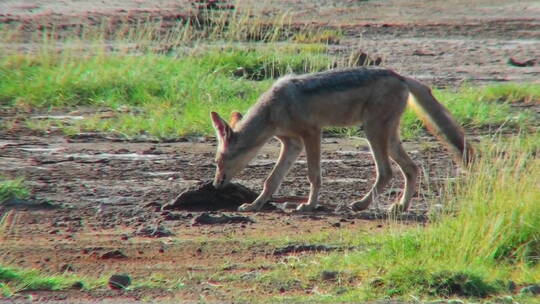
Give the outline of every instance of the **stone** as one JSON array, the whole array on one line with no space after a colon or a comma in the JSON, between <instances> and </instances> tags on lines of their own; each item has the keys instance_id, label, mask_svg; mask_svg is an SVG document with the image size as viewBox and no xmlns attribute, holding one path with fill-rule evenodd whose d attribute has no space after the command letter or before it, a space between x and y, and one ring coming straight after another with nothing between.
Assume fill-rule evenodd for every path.
<instances>
[{"instance_id":1,"label":"stone","mask_svg":"<svg viewBox=\"0 0 540 304\"><path fill-rule=\"evenodd\" d=\"M109 279L108 284L111 289L124 289L128 287L131 283L131 278L129 275L125 274L113 274Z\"/></svg>"},{"instance_id":2,"label":"stone","mask_svg":"<svg viewBox=\"0 0 540 304\"><path fill-rule=\"evenodd\" d=\"M126 256L122 251L118 250L114 250L105 253L99 258L104 259L122 259L127 258L127 254Z\"/></svg>"}]
</instances>

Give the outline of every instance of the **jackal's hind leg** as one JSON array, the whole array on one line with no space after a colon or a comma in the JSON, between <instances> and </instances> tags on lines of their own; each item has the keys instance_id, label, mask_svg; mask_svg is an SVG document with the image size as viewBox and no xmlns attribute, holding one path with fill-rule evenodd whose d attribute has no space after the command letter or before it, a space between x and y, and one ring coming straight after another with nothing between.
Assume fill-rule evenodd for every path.
<instances>
[{"instance_id":1,"label":"jackal's hind leg","mask_svg":"<svg viewBox=\"0 0 540 304\"><path fill-rule=\"evenodd\" d=\"M307 203L301 204L297 208L297 212L309 212L316 209L318 202L318 196L322 183L320 164L321 158L321 135L322 137L321 129L313 132L312 133L303 137L304 145L306 149L306 154L308 169L308 177L310 184L310 191Z\"/></svg>"},{"instance_id":2,"label":"jackal's hind leg","mask_svg":"<svg viewBox=\"0 0 540 304\"><path fill-rule=\"evenodd\" d=\"M290 168L302 150L302 142L299 138L285 137L278 137L282 144L280 155L277 162L272 171L264 183L263 190L254 202L241 205L238 210L241 211L259 211L263 206L271 197L279 187L283 179Z\"/></svg>"},{"instance_id":3,"label":"jackal's hind leg","mask_svg":"<svg viewBox=\"0 0 540 304\"><path fill-rule=\"evenodd\" d=\"M403 148L403 147L399 138L399 134L396 132L390 139L390 147L389 152L391 157L399 166L405 181L404 191L399 202L392 205L389 210L390 213L395 214L406 211L409 207L410 201L416 190L416 182L418 174L418 168L414 162L410 158Z\"/></svg>"},{"instance_id":4,"label":"jackal's hind leg","mask_svg":"<svg viewBox=\"0 0 540 304\"><path fill-rule=\"evenodd\" d=\"M366 123L364 127L370 148L375 162L377 175L376 180L372 188L361 200L353 202L349 207L354 211L359 211L367 209L372 202L388 183L391 179L393 174L392 172L391 165L388 153L388 132L394 128L389 128L388 125L373 122L371 123Z\"/></svg>"}]
</instances>

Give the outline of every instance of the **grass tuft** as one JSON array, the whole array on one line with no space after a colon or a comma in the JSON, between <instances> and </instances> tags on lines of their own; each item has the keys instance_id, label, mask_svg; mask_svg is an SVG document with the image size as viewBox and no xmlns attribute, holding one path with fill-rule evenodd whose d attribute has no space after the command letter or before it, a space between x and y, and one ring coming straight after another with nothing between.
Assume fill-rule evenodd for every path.
<instances>
[{"instance_id":1,"label":"grass tuft","mask_svg":"<svg viewBox=\"0 0 540 304\"><path fill-rule=\"evenodd\" d=\"M398 271L392 271L387 274L382 282L376 285L369 286L377 291L376 292L392 297L407 295L414 290L419 294L437 297L471 297L482 298L486 297L497 290L494 284L486 282L485 279L477 275L463 271L452 271L444 270L433 273L433 272L423 268L414 267L410 269L401 269Z\"/></svg>"},{"instance_id":2,"label":"grass tuft","mask_svg":"<svg viewBox=\"0 0 540 304\"><path fill-rule=\"evenodd\" d=\"M68 288L76 281L76 277L69 277L50 275L44 275L35 270L23 270L10 267L7 267L0 265L0 286L5 296L13 295L17 292L25 290L59 290Z\"/></svg>"},{"instance_id":3,"label":"grass tuft","mask_svg":"<svg viewBox=\"0 0 540 304\"><path fill-rule=\"evenodd\" d=\"M0 204L6 201L11 198L17 198L22 199L28 197L30 192L24 185L24 181L21 177L17 179L13 179L9 180L9 179L0 180Z\"/></svg>"}]
</instances>

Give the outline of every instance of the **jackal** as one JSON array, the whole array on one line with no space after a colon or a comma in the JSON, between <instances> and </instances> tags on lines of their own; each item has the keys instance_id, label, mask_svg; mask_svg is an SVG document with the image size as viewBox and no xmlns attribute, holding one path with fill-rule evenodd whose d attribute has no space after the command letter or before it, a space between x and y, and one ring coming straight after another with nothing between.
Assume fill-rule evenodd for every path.
<instances>
[{"instance_id":1,"label":"jackal","mask_svg":"<svg viewBox=\"0 0 540 304\"><path fill-rule=\"evenodd\" d=\"M400 118L409 101L430 131L444 140L458 162L466 163L471 159L473 150L465 138L464 133L445 107L434 98L429 87L412 78L402 76L391 70L379 68L352 68L297 76L291 75L281 78L259 98L244 117L235 111L229 124L216 113L211 111L211 117L218 139L216 158L217 168L213 184L217 188L222 187L244 168L266 142L275 135L281 142L281 151L275 166L265 181L262 192L252 203L246 203L239 207L239 211L258 211L267 202L278 188L287 172L304 147L306 151L310 192L306 202L298 206L297 211L311 211L317 207L318 195L321 185L321 131L324 126L349 126L362 123L376 166L377 178L370 191L361 199L350 204L351 209L357 211L366 209L392 177L390 158L398 164L405 179L404 191L399 201L391 206L390 212L401 212L408 209L411 198L415 192L418 169L402 147L399 135Z\"/></svg>"}]
</instances>

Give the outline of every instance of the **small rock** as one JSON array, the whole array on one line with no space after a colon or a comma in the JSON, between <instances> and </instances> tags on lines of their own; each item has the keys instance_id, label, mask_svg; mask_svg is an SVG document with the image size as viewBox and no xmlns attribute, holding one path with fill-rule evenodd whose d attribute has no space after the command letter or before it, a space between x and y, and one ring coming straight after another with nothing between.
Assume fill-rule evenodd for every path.
<instances>
[{"instance_id":1,"label":"small rock","mask_svg":"<svg viewBox=\"0 0 540 304\"><path fill-rule=\"evenodd\" d=\"M116 275L112 275L109 279L108 284L111 289L124 289L128 287L131 283L131 279L129 275L123 274L114 274Z\"/></svg>"},{"instance_id":2,"label":"small rock","mask_svg":"<svg viewBox=\"0 0 540 304\"><path fill-rule=\"evenodd\" d=\"M114 250L105 253L99 258L104 259L122 259L127 258L127 254L126 256L122 251L118 250Z\"/></svg>"},{"instance_id":3,"label":"small rock","mask_svg":"<svg viewBox=\"0 0 540 304\"><path fill-rule=\"evenodd\" d=\"M339 222L334 222L336 223L332 223L331 226L337 228L341 227L341 223Z\"/></svg>"},{"instance_id":4,"label":"small rock","mask_svg":"<svg viewBox=\"0 0 540 304\"><path fill-rule=\"evenodd\" d=\"M332 281L336 280L337 276L338 276L339 272L335 271L330 271L324 270L321 274L321 279L325 281Z\"/></svg>"},{"instance_id":5,"label":"small rock","mask_svg":"<svg viewBox=\"0 0 540 304\"><path fill-rule=\"evenodd\" d=\"M540 294L540 285L536 284L532 284L534 285L531 285L524 287L520 290L520 294L523 294L536 295Z\"/></svg>"},{"instance_id":6,"label":"small rock","mask_svg":"<svg viewBox=\"0 0 540 304\"><path fill-rule=\"evenodd\" d=\"M519 67L528 67L533 66L537 63L535 59L531 59L523 61L519 61L513 58L509 58L507 63L512 66Z\"/></svg>"}]
</instances>

